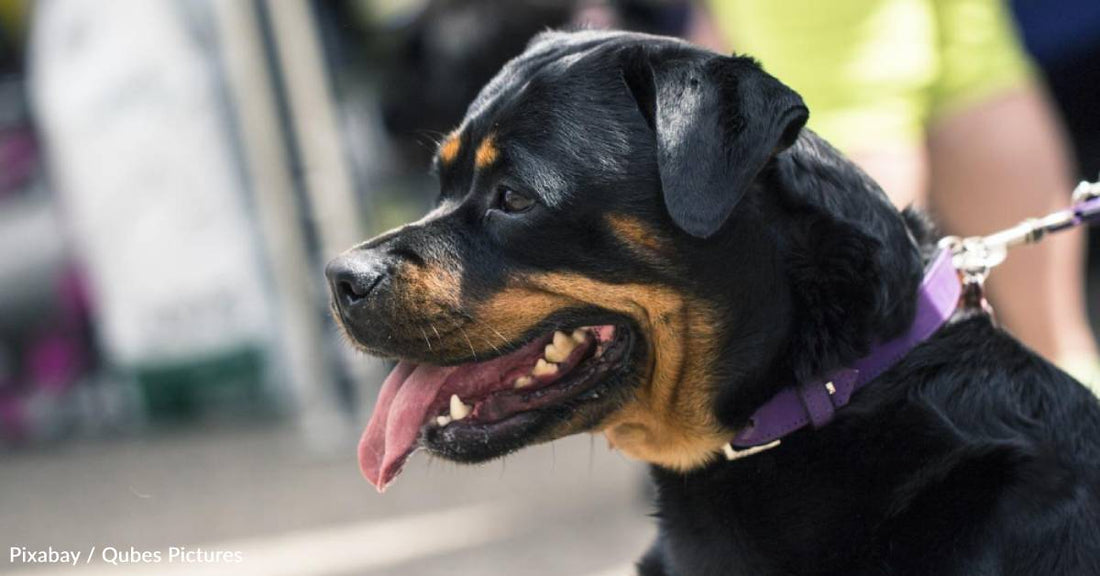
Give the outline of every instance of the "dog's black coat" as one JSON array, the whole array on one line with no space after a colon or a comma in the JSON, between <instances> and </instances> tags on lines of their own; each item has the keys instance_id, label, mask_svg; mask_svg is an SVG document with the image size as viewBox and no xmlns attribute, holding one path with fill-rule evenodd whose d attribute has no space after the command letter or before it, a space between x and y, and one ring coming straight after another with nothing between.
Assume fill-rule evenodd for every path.
<instances>
[{"instance_id":1,"label":"dog's black coat","mask_svg":"<svg viewBox=\"0 0 1100 576\"><path fill-rule=\"evenodd\" d=\"M913 352L861 394L835 423L818 431L802 431L784 440L780 447L743 460L718 462L688 475L653 467L658 493L659 538L639 566L643 576L746 574L911 574L915 575L1100 574L1100 411L1093 393L995 327L984 314L959 318ZM793 311L820 317L796 322L788 355L794 377L810 378L863 352L867 342L848 339L869 334L888 338L913 312L890 287L912 295L915 278L904 263L913 257L879 207L860 206L858 192L878 196L868 178L806 130L799 141L775 158L757 177L758 185L782 198L790 210L814 212L798 225L811 238L786 255L796 301ZM932 249L928 230L916 215L907 214L910 231L927 254ZM726 423L741 424L740 401L718 402L719 415ZM852 312L859 309L879 312L866 317ZM879 265L859 267L868 256Z\"/></svg>"},{"instance_id":2,"label":"dog's black coat","mask_svg":"<svg viewBox=\"0 0 1100 576\"><path fill-rule=\"evenodd\" d=\"M510 274L562 269L606 282L657 283L714 306L719 353L711 369L719 384L712 392L714 416L732 431L744 425L750 414L785 384L828 373L865 354L873 343L905 331L914 314L915 296L933 241L917 215L900 215L872 181L804 126L808 112L798 96L747 58L719 56L677 41L642 35L588 32L543 34L486 87L467 113L459 159L440 167L443 209L434 219L365 244L362 249L386 254L385 266L462 261L462 297L470 301L489 298ZM860 393L827 428L797 432L772 450L738 461L719 460L687 474L655 467L660 537L638 566L644 576L918 574L923 575L1100 574L1100 406L1090 392L978 315L948 325ZM354 328L400 322L386 305L387 280L380 279L375 304L347 320L355 337L367 346L403 357L431 357L414 336L404 341ZM603 217L625 214L652 226L674 257L661 264L640 257L607 231ZM493 211L501 182L539 199L536 209L516 216ZM491 133L505 160L479 173L472 166L473 149ZM546 425L541 421L507 441L480 447L485 458L530 443Z\"/></svg>"},{"instance_id":3,"label":"dog's black coat","mask_svg":"<svg viewBox=\"0 0 1100 576\"><path fill-rule=\"evenodd\" d=\"M915 575L1096 574L1100 568L1100 505L1097 494L1100 422L1091 393L979 316L949 325L864 391L836 422L820 430L795 433L775 449L740 461L720 462L686 476L654 468L659 494L660 537L640 565L642 575L777 574L911 574Z\"/></svg>"}]
</instances>

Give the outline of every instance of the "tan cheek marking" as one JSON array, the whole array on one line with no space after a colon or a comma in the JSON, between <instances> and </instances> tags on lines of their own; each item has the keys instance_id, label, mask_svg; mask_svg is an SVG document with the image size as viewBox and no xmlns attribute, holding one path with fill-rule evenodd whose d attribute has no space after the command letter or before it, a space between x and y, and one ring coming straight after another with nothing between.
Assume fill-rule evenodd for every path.
<instances>
[{"instance_id":1,"label":"tan cheek marking","mask_svg":"<svg viewBox=\"0 0 1100 576\"><path fill-rule=\"evenodd\" d=\"M400 274L398 281L406 300L416 300L415 304L422 305L431 304L438 309L446 308L453 309L458 307L460 298L459 289L462 270L457 268L434 266L426 266L420 267L406 266Z\"/></svg>"},{"instance_id":2,"label":"tan cheek marking","mask_svg":"<svg viewBox=\"0 0 1100 576\"><path fill-rule=\"evenodd\" d=\"M482 140L475 153L475 166L479 169L483 169L488 167L495 163L499 156L499 151L495 144L495 134L490 134Z\"/></svg>"},{"instance_id":3,"label":"tan cheek marking","mask_svg":"<svg viewBox=\"0 0 1100 576\"><path fill-rule=\"evenodd\" d=\"M440 147L438 152L440 160L445 164L449 164L453 162L457 156L461 148L461 139L459 131L454 131L444 140Z\"/></svg>"},{"instance_id":4,"label":"tan cheek marking","mask_svg":"<svg viewBox=\"0 0 1100 576\"><path fill-rule=\"evenodd\" d=\"M422 266L405 265L401 267L393 279L395 289L392 313L394 320L388 328L399 340L423 342L427 352L445 355L467 355L477 343L471 344L462 333L463 318L455 312L460 309L460 282L462 271L461 267L429 264Z\"/></svg>"},{"instance_id":5,"label":"tan cheek marking","mask_svg":"<svg viewBox=\"0 0 1100 576\"><path fill-rule=\"evenodd\" d=\"M606 216L607 223L616 236L635 248L644 255L660 255L667 252L666 241L649 225L634 217L616 214Z\"/></svg>"},{"instance_id":6,"label":"tan cheek marking","mask_svg":"<svg viewBox=\"0 0 1100 576\"><path fill-rule=\"evenodd\" d=\"M609 284L572 274L550 273L522 278L480 307L473 315L508 339L518 338L533 325L558 309L579 304L592 304L630 316L646 334L650 364L643 368L643 382L630 402L604 422L603 429L611 444L632 457L680 470L686 470L704 464L716 455L732 434L717 423L712 415L713 397L710 366L716 357L714 315L703 303L691 301L672 289L642 284Z\"/></svg>"}]
</instances>

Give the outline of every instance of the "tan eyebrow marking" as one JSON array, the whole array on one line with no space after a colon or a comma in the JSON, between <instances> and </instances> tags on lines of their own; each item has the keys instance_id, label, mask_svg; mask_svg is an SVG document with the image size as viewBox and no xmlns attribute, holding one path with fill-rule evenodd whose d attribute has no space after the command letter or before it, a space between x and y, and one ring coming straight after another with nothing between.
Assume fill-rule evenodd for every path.
<instances>
[{"instance_id":1,"label":"tan eyebrow marking","mask_svg":"<svg viewBox=\"0 0 1100 576\"><path fill-rule=\"evenodd\" d=\"M499 151L495 144L495 134L491 133L484 138L478 147L475 154L475 166L481 170L493 164L499 158Z\"/></svg>"},{"instance_id":2,"label":"tan eyebrow marking","mask_svg":"<svg viewBox=\"0 0 1100 576\"><path fill-rule=\"evenodd\" d=\"M617 214L609 214L606 219L610 228L623 240L640 251L646 256L660 256L667 253L667 247L663 238L651 227L645 224L639 219L629 216Z\"/></svg>"},{"instance_id":3,"label":"tan eyebrow marking","mask_svg":"<svg viewBox=\"0 0 1100 576\"><path fill-rule=\"evenodd\" d=\"M440 146L438 154L440 159L444 164L448 164L454 161L460 151L461 145L461 135L459 131L455 130L450 133Z\"/></svg>"}]
</instances>

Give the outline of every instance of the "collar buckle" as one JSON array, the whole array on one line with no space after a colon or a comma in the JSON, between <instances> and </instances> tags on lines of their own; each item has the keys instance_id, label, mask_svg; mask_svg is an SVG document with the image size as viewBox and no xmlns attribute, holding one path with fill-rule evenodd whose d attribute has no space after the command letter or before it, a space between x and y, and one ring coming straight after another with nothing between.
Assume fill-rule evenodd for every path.
<instances>
[{"instance_id":1,"label":"collar buckle","mask_svg":"<svg viewBox=\"0 0 1100 576\"><path fill-rule=\"evenodd\" d=\"M731 442L723 446L723 452L727 461L732 461L737 460L763 452L779 446L782 441L778 439L768 443L739 450L734 448Z\"/></svg>"}]
</instances>

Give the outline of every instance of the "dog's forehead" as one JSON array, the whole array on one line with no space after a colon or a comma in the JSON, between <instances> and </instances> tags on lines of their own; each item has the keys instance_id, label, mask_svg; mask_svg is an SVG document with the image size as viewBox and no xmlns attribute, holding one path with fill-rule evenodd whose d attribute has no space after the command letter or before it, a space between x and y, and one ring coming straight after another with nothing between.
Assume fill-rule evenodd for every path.
<instances>
[{"instance_id":1,"label":"dog's forehead","mask_svg":"<svg viewBox=\"0 0 1100 576\"><path fill-rule=\"evenodd\" d=\"M677 39L635 33L615 31L591 31L565 32L549 31L538 35L531 40L526 50L506 64L501 70L479 93L468 109L466 116L467 121L479 117L524 89L537 78L555 79L569 73L576 64L583 62L597 68L601 65L613 63L621 52L628 49L661 50L691 50L691 45Z\"/></svg>"},{"instance_id":2,"label":"dog's forehead","mask_svg":"<svg viewBox=\"0 0 1100 576\"><path fill-rule=\"evenodd\" d=\"M714 54L679 40L634 33L588 31L584 32L548 32L535 37L524 52L504 66L475 99L462 123L441 142L432 166L439 178L442 197L479 198L503 185L537 196L549 207L584 206L587 201L605 202L617 197L627 201L652 194L652 187L644 186L656 173L656 140L624 76L640 64L713 58Z\"/></svg>"},{"instance_id":3,"label":"dog's forehead","mask_svg":"<svg viewBox=\"0 0 1100 576\"><path fill-rule=\"evenodd\" d=\"M621 160L640 139L629 134L641 120L621 78L622 51L633 49L691 51L689 45L677 40L623 32L585 31L581 32L546 32L533 39L525 51L507 64L482 90L471 105L462 124L441 143L437 155L438 165L447 168L443 176L463 188L475 171L487 168L505 155L511 164L544 181L546 191L562 187L569 173L576 174L587 166L609 175L624 168ZM556 171L554 162L562 164Z\"/></svg>"},{"instance_id":4,"label":"dog's forehead","mask_svg":"<svg viewBox=\"0 0 1100 576\"><path fill-rule=\"evenodd\" d=\"M525 51L507 63L481 91L468 108L466 116L467 120L481 116L496 103L526 86L536 76L546 71L563 68L563 58L568 62L575 62L585 55L602 48L604 53L613 45L622 43L627 34L614 32L583 32L573 33L547 32L533 38Z\"/></svg>"}]
</instances>

